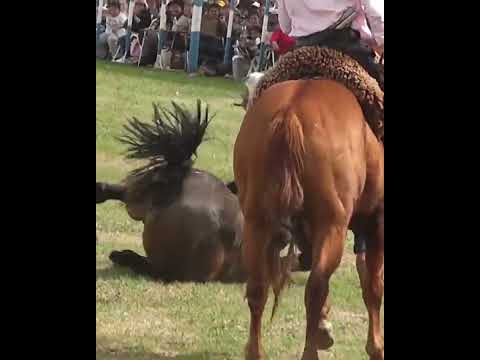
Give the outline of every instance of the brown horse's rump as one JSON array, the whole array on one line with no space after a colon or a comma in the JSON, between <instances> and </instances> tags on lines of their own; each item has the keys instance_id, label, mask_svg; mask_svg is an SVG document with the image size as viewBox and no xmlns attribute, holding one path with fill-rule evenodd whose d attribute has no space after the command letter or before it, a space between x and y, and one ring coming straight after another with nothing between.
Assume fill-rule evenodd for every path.
<instances>
[{"instance_id":1,"label":"brown horse's rump","mask_svg":"<svg viewBox=\"0 0 480 360\"><path fill-rule=\"evenodd\" d=\"M254 96L254 101L259 98L263 91L275 84L285 81L309 78L311 79L318 78L334 80L342 84L356 96L363 111L367 122L378 139L384 142L384 94L375 79L373 79L361 65L350 57L338 51L331 49L313 46L299 48L285 55L277 62L275 66L267 71L256 88L256 92Z\"/></svg>"}]
</instances>

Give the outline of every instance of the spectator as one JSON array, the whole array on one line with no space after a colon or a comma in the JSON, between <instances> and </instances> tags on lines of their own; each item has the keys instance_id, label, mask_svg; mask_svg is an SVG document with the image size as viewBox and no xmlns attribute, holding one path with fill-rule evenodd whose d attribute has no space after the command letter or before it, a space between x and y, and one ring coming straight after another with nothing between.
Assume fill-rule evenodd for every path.
<instances>
[{"instance_id":1,"label":"spectator","mask_svg":"<svg viewBox=\"0 0 480 360\"><path fill-rule=\"evenodd\" d=\"M229 7L225 6L226 5L221 5L220 1L219 3L219 6L221 6L219 18L226 23L228 23L229 13Z\"/></svg>"},{"instance_id":2,"label":"spectator","mask_svg":"<svg viewBox=\"0 0 480 360\"><path fill-rule=\"evenodd\" d=\"M160 0L147 0L147 4L149 9L153 19L159 16L160 2Z\"/></svg>"},{"instance_id":3,"label":"spectator","mask_svg":"<svg viewBox=\"0 0 480 360\"><path fill-rule=\"evenodd\" d=\"M246 42L246 46L248 49L252 58L256 55L259 46L261 42L261 36L262 30L261 26L257 25L258 26L250 26L248 29L248 36Z\"/></svg>"},{"instance_id":4,"label":"spectator","mask_svg":"<svg viewBox=\"0 0 480 360\"><path fill-rule=\"evenodd\" d=\"M281 56L291 50L295 45L295 38L289 36L282 31L279 24L276 24L271 39L271 45L274 52L277 56Z\"/></svg>"},{"instance_id":5,"label":"spectator","mask_svg":"<svg viewBox=\"0 0 480 360\"><path fill-rule=\"evenodd\" d=\"M242 26L243 28L242 22L242 18L240 13L239 11L234 13L234 17L232 29L232 34L233 38L238 39L242 31Z\"/></svg>"},{"instance_id":6,"label":"spectator","mask_svg":"<svg viewBox=\"0 0 480 360\"><path fill-rule=\"evenodd\" d=\"M167 31L172 31L174 25L179 19L183 14L183 2L179 0L172 0L167 6L166 12L167 14Z\"/></svg>"},{"instance_id":7,"label":"spectator","mask_svg":"<svg viewBox=\"0 0 480 360\"><path fill-rule=\"evenodd\" d=\"M185 3L183 9L183 14L181 15L173 26L171 31L185 33L189 33L191 28L192 8L192 4L188 3Z\"/></svg>"},{"instance_id":8,"label":"spectator","mask_svg":"<svg viewBox=\"0 0 480 360\"><path fill-rule=\"evenodd\" d=\"M263 23L264 13L264 5L262 4L258 9L258 15L261 23Z\"/></svg>"},{"instance_id":9,"label":"spectator","mask_svg":"<svg viewBox=\"0 0 480 360\"><path fill-rule=\"evenodd\" d=\"M212 76L226 73L227 69L221 69L219 72L219 67L223 62L224 49L222 40L226 35L227 25L225 21L220 18L220 11L221 7L217 4L213 4L208 6L205 14L202 19L201 28L201 35L199 47L199 60L202 65L199 71Z\"/></svg>"},{"instance_id":10,"label":"spectator","mask_svg":"<svg viewBox=\"0 0 480 360\"><path fill-rule=\"evenodd\" d=\"M104 33L100 36L100 42L107 42L110 54L113 59L118 49L118 45L119 41L122 37L126 36L126 31L124 27L127 17L124 13L121 12L121 8L119 0L110 0L107 7L108 9L108 13L106 17L106 29Z\"/></svg>"},{"instance_id":11,"label":"spectator","mask_svg":"<svg viewBox=\"0 0 480 360\"><path fill-rule=\"evenodd\" d=\"M134 3L132 26L131 30L132 30L130 46L127 50L126 58L128 58L130 62L134 62L138 61L138 56L139 58L141 50L141 45L144 35L144 31L150 26L151 22L151 16L146 0L135 0ZM126 41L126 37L123 37L119 44L121 48L120 54L122 55L125 53ZM130 59L131 55L133 57Z\"/></svg>"},{"instance_id":12,"label":"spectator","mask_svg":"<svg viewBox=\"0 0 480 360\"><path fill-rule=\"evenodd\" d=\"M225 22L221 20L219 16L220 14L220 6L217 4L213 4L208 7L205 15L203 16L201 26L201 33L207 35L214 37L218 39L224 37L226 34L227 26Z\"/></svg>"},{"instance_id":13,"label":"spectator","mask_svg":"<svg viewBox=\"0 0 480 360\"><path fill-rule=\"evenodd\" d=\"M128 14L128 5L127 0L119 0L120 4L120 11L125 14Z\"/></svg>"},{"instance_id":14,"label":"spectator","mask_svg":"<svg viewBox=\"0 0 480 360\"><path fill-rule=\"evenodd\" d=\"M143 29L147 29L150 26L152 17L146 0L135 0L134 7L133 19L132 24L132 31L136 33L141 33Z\"/></svg>"},{"instance_id":15,"label":"spectator","mask_svg":"<svg viewBox=\"0 0 480 360\"><path fill-rule=\"evenodd\" d=\"M258 12L257 10L250 12L248 19L247 26L260 26L261 28L260 16L259 18Z\"/></svg>"},{"instance_id":16,"label":"spectator","mask_svg":"<svg viewBox=\"0 0 480 360\"><path fill-rule=\"evenodd\" d=\"M106 28L106 15L108 10L107 9L105 5L102 10L102 14L101 21L97 30L98 31L98 35L99 37L96 42L96 57L99 58L103 59L107 58L109 53L107 43L106 36L100 36L105 32ZM98 17L98 0L97 0L96 7L96 17Z\"/></svg>"},{"instance_id":17,"label":"spectator","mask_svg":"<svg viewBox=\"0 0 480 360\"><path fill-rule=\"evenodd\" d=\"M184 58L186 48L188 40L187 36L190 32L191 27L192 7L192 3L188 1L183 4L183 11L181 16L174 23L172 29L173 34L171 37L172 46L171 44L172 52L172 68L183 68L185 59Z\"/></svg>"},{"instance_id":18,"label":"spectator","mask_svg":"<svg viewBox=\"0 0 480 360\"><path fill-rule=\"evenodd\" d=\"M244 8L240 8L239 11L239 16L241 20L240 21L242 25L242 26L247 24L249 14L248 9Z\"/></svg>"}]
</instances>

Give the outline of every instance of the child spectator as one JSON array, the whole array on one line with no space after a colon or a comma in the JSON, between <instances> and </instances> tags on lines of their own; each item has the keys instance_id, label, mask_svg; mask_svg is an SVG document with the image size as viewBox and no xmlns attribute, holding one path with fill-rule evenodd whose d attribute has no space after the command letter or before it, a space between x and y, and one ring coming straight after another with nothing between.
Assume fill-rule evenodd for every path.
<instances>
[{"instance_id":1,"label":"child spectator","mask_svg":"<svg viewBox=\"0 0 480 360\"><path fill-rule=\"evenodd\" d=\"M271 43L273 51L276 55L280 56L286 53L292 49L295 45L295 38L289 36L282 31L279 24L276 24L273 33L271 37Z\"/></svg>"},{"instance_id":2,"label":"child spectator","mask_svg":"<svg viewBox=\"0 0 480 360\"><path fill-rule=\"evenodd\" d=\"M176 32L185 33L189 33L191 28L192 8L192 4L185 1L183 9L183 14L181 15L173 26L172 31Z\"/></svg>"},{"instance_id":3,"label":"child spectator","mask_svg":"<svg viewBox=\"0 0 480 360\"><path fill-rule=\"evenodd\" d=\"M254 57L256 54L258 49L261 42L261 36L262 30L261 26L258 25L248 26L248 35L246 43L248 49L251 57Z\"/></svg>"},{"instance_id":4,"label":"child spectator","mask_svg":"<svg viewBox=\"0 0 480 360\"><path fill-rule=\"evenodd\" d=\"M135 0L134 7L133 19L132 24L132 31L136 33L141 33L141 31L146 29L150 26L152 17L146 0Z\"/></svg>"},{"instance_id":5,"label":"child spectator","mask_svg":"<svg viewBox=\"0 0 480 360\"><path fill-rule=\"evenodd\" d=\"M119 39L126 36L126 31L124 26L128 16L121 12L121 8L119 0L110 0L108 4L108 13L106 17L106 28L105 32L101 36L100 42L107 42L110 54L113 57L117 51L118 47Z\"/></svg>"},{"instance_id":6,"label":"child spectator","mask_svg":"<svg viewBox=\"0 0 480 360\"><path fill-rule=\"evenodd\" d=\"M248 26L261 26L261 23L259 15L257 10L253 10L249 15L248 20Z\"/></svg>"},{"instance_id":7,"label":"child spectator","mask_svg":"<svg viewBox=\"0 0 480 360\"><path fill-rule=\"evenodd\" d=\"M183 1L176 0L172 0L167 6L167 11L166 9L167 17L167 30L169 31L173 31L173 27L183 14Z\"/></svg>"},{"instance_id":8,"label":"child spectator","mask_svg":"<svg viewBox=\"0 0 480 360\"><path fill-rule=\"evenodd\" d=\"M160 2L160 0L147 0L148 7L153 18L155 18L159 16Z\"/></svg>"}]
</instances>

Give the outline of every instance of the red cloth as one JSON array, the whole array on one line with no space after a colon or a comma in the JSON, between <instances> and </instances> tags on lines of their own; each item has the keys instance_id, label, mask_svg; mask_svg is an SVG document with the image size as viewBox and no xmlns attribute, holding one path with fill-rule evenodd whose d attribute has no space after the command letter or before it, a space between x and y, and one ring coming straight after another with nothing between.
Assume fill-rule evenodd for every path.
<instances>
[{"instance_id":1,"label":"red cloth","mask_svg":"<svg viewBox=\"0 0 480 360\"><path fill-rule=\"evenodd\" d=\"M278 54L284 54L295 46L295 38L291 37L286 34L280 29L274 31L271 37L271 42L275 42L278 44L279 48Z\"/></svg>"}]
</instances>

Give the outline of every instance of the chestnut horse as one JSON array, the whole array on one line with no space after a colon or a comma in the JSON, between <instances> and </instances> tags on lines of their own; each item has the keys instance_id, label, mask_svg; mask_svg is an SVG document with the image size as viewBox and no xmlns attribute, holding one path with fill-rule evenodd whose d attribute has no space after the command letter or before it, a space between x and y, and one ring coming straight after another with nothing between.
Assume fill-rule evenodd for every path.
<instances>
[{"instance_id":1,"label":"chestnut horse","mask_svg":"<svg viewBox=\"0 0 480 360\"><path fill-rule=\"evenodd\" d=\"M276 302L289 271L279 262L279 248L274 235L286 220L300 218L307 243L311 249L312 259L311 270L305 292L305 303L307 320L305 345L302 360L319 360L317 350L326 348L325 332L320 326L328 311L327 301L330 277L340 264L348 228L359 229L370 236L366 256L368 272L366 284L362 284L363 297L369 314L368 340L366 349L371 359L384 359L384 348L380 320L380 310L383 296L384 236L384 145L376 137L367 123L359 103L353 93L337 81L323 80L297 80L280 82L266 89L247 111L234 147L234 173L244 220L242 256L248 276L246 293L251 316L249 340L246 349L246 359L264 359L261 343L261 321L270 285L274 291Z\"/></svg>"}]
</instances>

